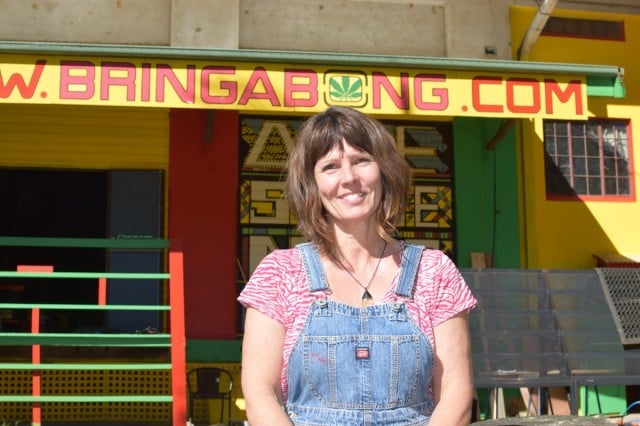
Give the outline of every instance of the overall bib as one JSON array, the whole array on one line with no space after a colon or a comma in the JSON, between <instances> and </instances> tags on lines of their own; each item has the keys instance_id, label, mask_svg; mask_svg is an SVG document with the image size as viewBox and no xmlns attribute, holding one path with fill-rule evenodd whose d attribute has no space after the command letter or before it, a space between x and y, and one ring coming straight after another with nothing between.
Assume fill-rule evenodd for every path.
<instances>
[{"instance_id":1,"label":"overall bib","mask_svg":"<svg viewBox=\"0 0 640 426\"><path fill-rule=\"evenodd\" d=\"M433 370L433 350L426 336L413 321L405 304L400 301L357 308L330 300L325 297L314 301L311 305L302 331L291 353L287 369L288 395L286 410L292 422L298 426L427 425L434 406L429 389ZM405 244L396 292L398 299L411 298L415 276L423 247ZM316 246L311 243L299 244L311 293L329 289Z\"/></svg>"}]
</instances>

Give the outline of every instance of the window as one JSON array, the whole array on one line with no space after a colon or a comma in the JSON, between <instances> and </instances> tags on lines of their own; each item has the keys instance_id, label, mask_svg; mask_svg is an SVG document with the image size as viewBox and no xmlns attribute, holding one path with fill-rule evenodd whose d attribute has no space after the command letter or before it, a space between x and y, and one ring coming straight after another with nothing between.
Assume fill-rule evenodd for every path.
<instances>
[{"instance_id":1,"label":"window","mask_svg":"<svg viewBox=\"0 0 640 426\"><path fill-rule=\"evenodd\" d=\"M554 17L550 17L542 31L542 35L548 36L586 38L606 40L625 41L624 23L621 21L607 21L601 20L581 19Z\"/></svg>"},{"instance_id":2,"label":"window","mask_svg":"<svg viewBox=\"0 0 640 426\"><path fill-rule=\"evenodd\" d=\"M624 120L553 121L545 120L544 130L546 193L549 199L586 198L631 198L632 192L630 146L628 136L628 121Z\"/></svg>"}]
</instances>

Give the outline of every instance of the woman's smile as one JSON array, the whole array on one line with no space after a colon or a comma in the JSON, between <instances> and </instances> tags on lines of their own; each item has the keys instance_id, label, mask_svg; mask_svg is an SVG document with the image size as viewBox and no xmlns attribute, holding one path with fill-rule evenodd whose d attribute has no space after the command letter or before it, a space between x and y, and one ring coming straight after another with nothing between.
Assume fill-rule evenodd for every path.
<instances>
[{"instance_id":1,"label":"woman's smile","mask_svg":"<svg viewBox=\"0 0 640 426\"><path fill-rule=\"evenodd\" d=\"M358 202L365 196L365 192L359 192L355 193L351 193L338 197L347 201L354 202Z\"/></svg>"}]
</instances>

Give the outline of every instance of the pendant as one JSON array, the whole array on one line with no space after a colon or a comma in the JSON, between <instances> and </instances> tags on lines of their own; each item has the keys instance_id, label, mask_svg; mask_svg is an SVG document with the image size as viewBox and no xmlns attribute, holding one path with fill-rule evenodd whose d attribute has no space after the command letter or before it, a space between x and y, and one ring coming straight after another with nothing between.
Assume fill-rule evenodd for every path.
<instances>
[{"instance_id":1,"label":"pendant","mask_svg":"<svg viewBox=\"0 0 640 426\"><path fill-rule=\"evenodd\" d=\"M373 298L372 296L366 288L361 298L362 306L369 306L373 304Z\"/></svg>"}]
</instances>

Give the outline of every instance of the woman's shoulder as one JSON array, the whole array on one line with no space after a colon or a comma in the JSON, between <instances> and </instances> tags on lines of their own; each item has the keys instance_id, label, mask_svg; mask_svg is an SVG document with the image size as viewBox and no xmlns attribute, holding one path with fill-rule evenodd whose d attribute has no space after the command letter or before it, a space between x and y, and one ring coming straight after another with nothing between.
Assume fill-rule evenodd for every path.
<instances>
[{"instance_id":1,"label":"woman's shoulder","mask_svg":"<svg viewBox=\"0 0 640 426\"><path fill-rule=\"evenodd\" d=\"M295 259L300 260L300 255L299 250L295 246L290 248L280 248L270 251L265 258L273 258L281 260L288 260Z\"/></svg>"},{"instance_id":2,"label":"woman's shoulder","mask_svg":"<svg viewBox=\"0 0 640 426\"><path fill-rule=\"evenodd\" d=\"M420 244L410 243L403 241L402 243L403 249L405 253L412 251L416 252L419 257L419 263L421 269L426 267L431 268L444 264L452 263L452 262L448 255L443 251L439 249L430 248Z\"/></svg>"},{"instance_id":3,"label":"woman's shoulder","mask_svg":"<svg viewBox=\"0 0 640 426\"><path fill-rule=\"evenodd\" d=\"M459 271L453 260L443 250L413 245L421 252L420 259L418 263L417 272L419 281L458 281L461 279Z\"/></svg>"},{"instance_id":4,"label":"woman's shoulder","mask_svg":"<svg viewBox=\"0 0 640 426\"><path fill-rule=\"evenodd\" d=\"M424 248L423 253L423 263L425 259L430 262L435 262L439 264L442 263L447 263L452 262L451 258L442 250L438 249L428 248Z\"/></svg>"},{"instance_id":5,"label":"woman's shoulder","mask_svg":"<svg viewBox=\"0 0 640 426\"><path fill-rule=\"evenodd\" d=\"M276 249L264 256L250 276L248 281L244 288L242 297L246 299L250 294L259 299L264 298L266 293L271 294L281 293L285 295L296 291L296 287L304 280L304 269L300 255L295 248L290 249Z\"/></svg>"},{"instance_id":6,"label":"woman's shoulder","mask_svg":"<svg viewBox=\"0 0 640 426\"><path fill-rule=\"evenodd\" d=\"M266 270L288 272L293 272L302 268L302 260L299 251L295 248L288 248L286 249L276 249L267 254L261 261L256 271L261 270Z\"/></svg>"},{"instance_id":7,"label":"woman's shoulder","mask_svg":"<svg viewBox=\"0 0 640 426\"><path fill-rule=\"evenodd\" d=\"M477 303L458 268L446 252L438 249L424 248L417 273L414 295L418 304L427 307L433 318L433 324L436 325L448 318L464 310L471 309Z\"/></svg>"}]
</instances>

